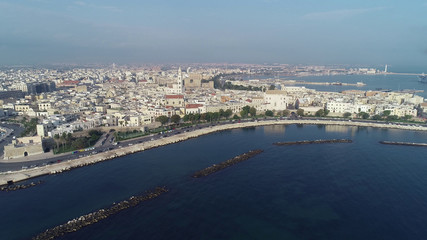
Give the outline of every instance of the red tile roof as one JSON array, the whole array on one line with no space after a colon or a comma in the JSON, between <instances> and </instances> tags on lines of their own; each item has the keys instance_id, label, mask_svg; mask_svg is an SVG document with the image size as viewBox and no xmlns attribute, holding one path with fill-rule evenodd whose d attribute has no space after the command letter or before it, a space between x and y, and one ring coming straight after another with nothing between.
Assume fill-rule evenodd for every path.
<instances>
[{"instance_id":1,"label":"red tile roof","mask_svg":"<svg viewBox=\"0 0 427 240\"><path fill-rule=\"evenodd\" d=\"M186 108L196 108L201 107L204 105L200 104L188 104L187 103Z\"/></svg>"},{"instance_id":2,"label":"red tile roof","mask_svg":"<svg viewBox=\"0 0 427 240\"><path fill-rule=\"evenodd\" d=\"M184 98L184 96L182 95L165 95L165 98L168 99L175 99Z\"/></svg>"}]
</instances>

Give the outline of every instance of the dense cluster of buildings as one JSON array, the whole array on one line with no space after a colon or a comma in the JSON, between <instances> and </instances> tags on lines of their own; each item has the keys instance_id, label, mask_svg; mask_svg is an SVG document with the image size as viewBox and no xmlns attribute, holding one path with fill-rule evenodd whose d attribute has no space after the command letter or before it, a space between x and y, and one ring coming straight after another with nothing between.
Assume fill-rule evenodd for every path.
<instances>
[{"instance_id":1,"label":"dense cluster of buildings","mask_svg":"<svg viewBox=\"0 0 427 240\"><path fill-rule=\"evenodd\" d=\"M408 115L416 117L422 107L427 108L422 97L409 93L352 90L340 92L321 92L304 87L290 86L278 79L273 82L257 82L265 91L215 90L213 78L220 74L222 83L232 74L243 74L259 72L261 67L254 66L224 67L213 65L211 66L192 66L184 70L177 66L172 66L166 69L156 66L137 68L124 67L92 68L77 68L65 70L32 69L6 70L0 71L0 117L19 115L40 119L36 134L44 138L59 134L97 127L141 127L154 123L156 118L162 115L166 116L204 113L230 109L233 113L238 115L244 106L248 105L256 108L258 113L268 110L279 112L288 109L303 109L306 114L313 114L320 109L328 109L331 116L342 116L345 112L355 116L362 111L371 115L380 114L387 110L400 117ZM305 72L293 67L293 72L303 75L311 73L317 74L320 72L324 74L338 73L342 70L309 67ZM274 90L267 90L272 84L276 86ZM366 69L366 73L375 70Z\"/></svg>"}]
</instances>

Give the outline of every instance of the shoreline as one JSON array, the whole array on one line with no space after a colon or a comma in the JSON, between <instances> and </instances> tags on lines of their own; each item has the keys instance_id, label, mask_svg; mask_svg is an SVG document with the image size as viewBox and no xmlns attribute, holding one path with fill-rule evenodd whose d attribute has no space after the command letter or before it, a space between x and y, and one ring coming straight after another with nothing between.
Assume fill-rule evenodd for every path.
<instances>
[{"instance_id":1,"label":"shoreline","mask_svg":"<svg viewBox=\"0 0 427 240\"><path fill-rule=\"evenodd\" d=\"M327 120L278 120L276 121L262 121L234 123L213 126L196 130L192 132L185 132L165 138L124 147L120 149L116 149L73 160L70 160L50 165L15 171L11 171L4 173L0 173L0 186L5 185L12 181L14 183L45 175L55 174L86 166L143 151L187 140L201 136L221 131L247 127L253 127L277 125L290 125L294 124L315 125L330 125L368 127L417 131L427 131L427 127L421 126L398 125L382 123L343 121Z\"/></svg>"}]
</instances>

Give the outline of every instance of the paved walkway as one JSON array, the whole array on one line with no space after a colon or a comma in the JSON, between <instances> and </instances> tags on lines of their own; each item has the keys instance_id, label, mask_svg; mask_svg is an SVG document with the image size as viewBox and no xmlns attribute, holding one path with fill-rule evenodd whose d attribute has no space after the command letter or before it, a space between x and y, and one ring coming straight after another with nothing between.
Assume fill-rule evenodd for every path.
<instances>
[{"instance_id":1,"label":"paved walkway","mask_svg":"<svg viewBox=\"0 0 427 240\"><path fill-rule=\"evenodd\" d=\"M7 160L4 159L4 155L1 155L0 158L0 163L11 163L24 162L28 162L32 161L41 160L54 157L53 152L49 152L45 153L29 156L22 157L9 159ZM60 155L55 155L55 156L59 156Z\"/></svg>"},{"instance_id":2,"label":"paved walkway","mask_svg":"<svg viewBox=\"0 0 427 240\"><path fill-rule=\"evenodd\" d=\"M427 131L427 127L421 126L416 126L398 125L382 123L343 121L321 120L279 120L275 121L270 121L248 122L220 125L199 129L192 132L186 132L160 139L117 149L73 160L65 161L55 164L17 171L12 171L0 174L0 185L5 185L9 181L16 182L43 175L59 173L73 168L80 167L115 158L142 151L153 148L183 141L203 135L209 134L214 132L238 128L274 125L305 124L337 125L340 126L356 126L382 128L409 130Z\"/></svg>"}]
</instances>

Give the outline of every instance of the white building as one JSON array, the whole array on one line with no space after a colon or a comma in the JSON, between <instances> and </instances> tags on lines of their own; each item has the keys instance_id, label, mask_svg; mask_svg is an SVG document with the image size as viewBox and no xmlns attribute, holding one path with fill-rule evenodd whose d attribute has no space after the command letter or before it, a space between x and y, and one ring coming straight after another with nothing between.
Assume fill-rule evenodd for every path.
<instances>
[{"instance_id":1,"label":"white building","mask_svg":"<svg viewBox=\"0 0 427 240\"><path fill-rule=\"evenodd\" d=\"M278 110L276 111L285 110L288 106L289 104L293 102L293 98L291 96L287 96L286 92L285 91L277 90L267 90L264 95L264 101L266 105L266 109L271 110Z\"/></svg>"}]
</instances>

